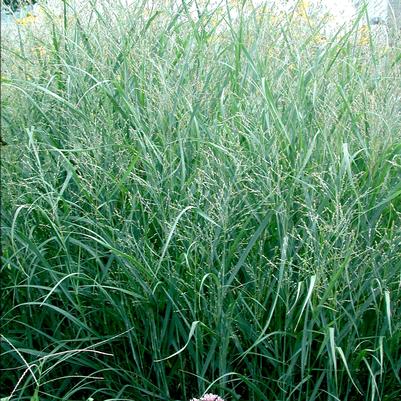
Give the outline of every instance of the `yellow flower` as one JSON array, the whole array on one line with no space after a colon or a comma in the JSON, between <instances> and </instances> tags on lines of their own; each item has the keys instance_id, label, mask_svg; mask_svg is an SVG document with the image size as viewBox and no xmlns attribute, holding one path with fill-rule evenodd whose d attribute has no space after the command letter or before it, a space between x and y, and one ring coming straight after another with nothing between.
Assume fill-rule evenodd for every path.
<instances>
[{"instance_id":1,"label":"yellow flower","mask_svg":"<svg viewBox=\"0 0 401 401\"><path fill-rule=\"evenodd\" d=\"M358 44L362 46L368 45L370 40L370 35L369 28L367 24L363 24L359 29L359 35Z\"/></svg>"},{"instance_id":2,"label":"yellow flower","mask_svg":"<svg viewBox=\"0 0 401 401\"><path fill-rule=\"evenodd\" d=\"M323 35L319 34L315 37L315 42L318 46L319 45L323 44L327 42L327 38Z\"/></svg>"},{"instance_id":3,"label":"yellow flower","mask_svg":"<svg viewBox=\"0 0 401 401\"><path fill-rule=\"evenodd\" d=\"M308 12L311 5L310 1L306 0L300 0L297 6L296 12L298 16L304 19L308 19Z\"/></svg>"},{"instance_id":4,"label":"yellow flower","mask_svg":"<svg viewBox=\"0 0 401 401\"><path fill-rule=\"evenodd\" d=\"M33 15L30 13L28 13L25 17L17 19L16 20L16 24L20 25L25 26L32 24L37 20L37 16Z\"/></svg>"}]
</instances>

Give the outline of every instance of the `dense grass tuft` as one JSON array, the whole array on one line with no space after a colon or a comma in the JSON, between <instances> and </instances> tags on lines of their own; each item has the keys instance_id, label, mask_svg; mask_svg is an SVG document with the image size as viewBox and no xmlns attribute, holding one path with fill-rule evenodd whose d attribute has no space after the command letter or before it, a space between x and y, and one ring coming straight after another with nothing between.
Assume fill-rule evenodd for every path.
<instances>
[{"instance_id":1,"label":"dense grass tuft","mask_svg":"<svg viewBox=\"0 0 401 401\"><path fill-rule=\"evenodd\" d=\"M251 9L250 3L198 10L195 16L183 1L177 7L136 2L128 8L97 0L83 10L64 3L60 16L46 10L35 21L19 25L15 37L3 38L2 91L2 183L2 319L1 396L16 400L187 400L211 391L229 400L268 401L299 400L392 401L400 398L401 230L401 90L400 47L379 45L366 29L362 34L356 25L325 38L324 24L299 12L276 16L266 8Z\"/></svg>"}]
</instances>

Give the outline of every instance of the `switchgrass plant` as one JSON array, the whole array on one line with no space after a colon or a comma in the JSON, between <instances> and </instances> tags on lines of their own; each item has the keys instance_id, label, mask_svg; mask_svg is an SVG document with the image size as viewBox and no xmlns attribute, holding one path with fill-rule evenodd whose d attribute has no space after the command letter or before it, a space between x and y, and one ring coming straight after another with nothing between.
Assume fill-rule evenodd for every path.
<instances>
[{"instance_id":1,"label":"switchgrass plant","mask_svg":"<svg viewBox=\"0 0 401 401\"><path fill-rule=\"evenodd\" d=\"M401 76L399 47L380 44L368 33L368 42L361 42L358 22L325 38L324 24L300 11L277 15L268 6L253 8L250 2L223 3L212 8L183 2L136 2L127 7L121 3L93 0L81 8L65 0L59 15L44 8L35 23L18 25L14 34L3 35L2 50L2 209L1 396L11 400L186 400L213 392L226 400L269 401L300 400L392 401L400 398L401 160Z\"/></svg>"}]
</instances>

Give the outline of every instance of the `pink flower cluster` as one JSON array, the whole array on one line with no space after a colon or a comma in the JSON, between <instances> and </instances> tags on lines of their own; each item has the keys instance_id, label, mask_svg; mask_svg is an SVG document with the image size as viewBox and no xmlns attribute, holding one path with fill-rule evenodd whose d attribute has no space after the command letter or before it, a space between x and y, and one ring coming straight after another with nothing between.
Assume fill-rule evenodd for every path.
<instances>
[{"instance_id":1,"label":"pink flower cluster","mask_svg":"<svg viewBox=\"0 0 401 401\"><path fill-rule=\"evenodd\" d=\"M209 393L210 394L206 394L199 399L195 398L194 398L189 401L225 401L222 398L217 395Z\"/></svg>"}]
</instances>

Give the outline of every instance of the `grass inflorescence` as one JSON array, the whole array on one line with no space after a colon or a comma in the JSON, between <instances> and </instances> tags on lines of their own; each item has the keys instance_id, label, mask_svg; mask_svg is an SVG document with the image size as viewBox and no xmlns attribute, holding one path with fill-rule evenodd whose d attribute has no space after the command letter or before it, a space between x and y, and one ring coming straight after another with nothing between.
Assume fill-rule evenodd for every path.
<instances>
[{"instance_id":1,"label":"grass inflorescence","mask_svg":"<svg viewBox=\"0 0 401 401\"><path fill-rule=\"evenodd\" d=\"M187 400L211 391L229 400L270 401L298 400L391 401L401 397L400 383L401 159L401 90L400 47L380 44L365 30L362 42L358 23L327 36L323 23L301 12L276 15L267 7L252 8L249 1L196 9L187 1L171 3L138 1L129 6L97 0L81 9L64 0L59 16L44 8L31 24L17 25L15 36L2 41L2 237L1 396L16 400Z\"/></svg>"}]
</instances>

